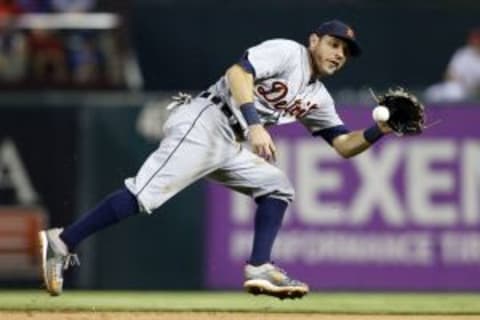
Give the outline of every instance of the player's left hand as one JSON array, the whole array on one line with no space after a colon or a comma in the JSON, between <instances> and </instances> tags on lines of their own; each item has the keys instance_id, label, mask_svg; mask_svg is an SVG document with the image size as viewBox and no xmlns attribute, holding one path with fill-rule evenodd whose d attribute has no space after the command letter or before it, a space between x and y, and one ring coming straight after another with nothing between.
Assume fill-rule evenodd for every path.
<instances>
[{"instance_id":1,"label":"player's left hand","mask_svg":"<svg viewBox=\"0 0 480 320\"><path fill-rule=\"evenodd\" d=\"M377 121L377 124L380 129L381 130L383 134L388 134L393 132L393 130L388 124L386 121Z\"/></svg>"},{"instance_id":2,"label":"player's left hand","mask_svg":"<svg viewBox=\"0 0 480 320\"><path fill-rule=\"evenodd\" d=\"M414 135L421 134L425 126L425 118L424 105L419 101L415 95L400 87L389 89L387 93L377 98L378 104L384 106L388 109L390 115L385 125L378 123L383 132L382 126L386 131L388 127L399 136L406 135Z\"/></svg>"},{"instance_id":3,"label":"player's left hand","mask_svg":"<svg viewBox=\"0 0 480 320\"><path fill-rule=\"evenodd\" d=\"M276 148L270 135L266 129L260 124L259 124L249 126L249 131L248 138L253 150L253 152L268 161L276 161Z\"/></svg>"}]
</instances>

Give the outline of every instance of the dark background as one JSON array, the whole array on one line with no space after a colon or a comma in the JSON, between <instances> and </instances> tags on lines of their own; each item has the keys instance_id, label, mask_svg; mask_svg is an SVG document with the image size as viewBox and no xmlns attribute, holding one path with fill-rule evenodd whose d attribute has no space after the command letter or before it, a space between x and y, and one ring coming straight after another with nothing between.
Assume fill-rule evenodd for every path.
<instances>
[{"instance_id":1,"label":"dark background","mask_svg":"<svg viewBox=\"0 0 480 320\"><path fill-rule=\"evenodd\" d=\"M382 88L395 84L416 88L426 86L441 79L445 67L454 50L464 44L467 33L473 26L480 25L480 2L476 1L339 1L288 1L284 0L232 1L209 0L200 1L137 0L131 3L131 38L136 50L145 79L146 89L153 90L201 89L207 87L221 75L227 67L238 59L246 48L266 39L279 37L292 39L304 43L310 31L324 21L336 18L353 25L365 54L351 63L336 76L325 81L331 90L337 90L344 87L361 88L368 86Z\"/></svg>"}]
</instances>

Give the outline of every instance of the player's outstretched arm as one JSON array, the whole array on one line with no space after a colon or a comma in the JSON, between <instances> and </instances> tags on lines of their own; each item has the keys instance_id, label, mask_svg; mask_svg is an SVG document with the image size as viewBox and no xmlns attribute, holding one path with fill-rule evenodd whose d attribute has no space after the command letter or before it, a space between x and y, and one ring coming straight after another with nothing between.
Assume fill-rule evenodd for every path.
<instances>
[{"instance_id":1,"label":"player's outstretched arm","mask_svg":"<svg viewBox=\"0 0 480 320\"><path fill-rule=\"evenodd\" d=\"M365 130L360 130L354 131L344 134L338 136L331 142L334 148L341 156L345 158L349 158L354 156L364 151L370 147L374 143L365 131L372 129L367 129ZM384 122L377 122L378 133L378 137L392 132L391 128ZM370 138L370 141L366 140Z\"/></svg>"},{"instance_id":2,"label":"player's outstretched arm","mask_svg":"<svg viewBox=\"0 0 480 320\"><path fill-rule=\"evenodd\" d=\"M375 121L377 121L375 125L363 131L356 131L338 136L331 142L337 152L344 157L348 158L360 153L365 150L384 135L391 132L395 132L397 136L412 135L417 135L422 133L425 127L425 114L423 104L418 100L416 96L400 87L390 89L383 95L375 98L378 106L387 109L387 113L383 120L375 118L382 116L375 114L376 107L372 115Z\"/></svg>"}]
</instances>

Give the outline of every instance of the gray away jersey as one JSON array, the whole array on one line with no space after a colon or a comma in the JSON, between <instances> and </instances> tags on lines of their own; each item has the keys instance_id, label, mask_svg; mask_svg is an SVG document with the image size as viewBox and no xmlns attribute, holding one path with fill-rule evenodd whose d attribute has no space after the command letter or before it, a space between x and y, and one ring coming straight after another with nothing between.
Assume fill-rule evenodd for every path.
<instances>
[{"instance_id":1,"label":"gray away jersey","mask_svg":"<svg viewBox=\"0 0 480 320\"><path fill-rule=\"evenodd\" d=\"M319 80L309 83L311 76L309 54L306 47L292 40L280 39L274 39L266 41L248 49L248 59L255 71L255 106L262 122L266 125L276 125L289 123L298 120L312 133L328 128L344 124L335 111L334 101L325 87ZM246 124L232 98L226 78L222 78L208 90L221 98L228 103L234 113L245 129Z\"/></svg>"}]
</instances>

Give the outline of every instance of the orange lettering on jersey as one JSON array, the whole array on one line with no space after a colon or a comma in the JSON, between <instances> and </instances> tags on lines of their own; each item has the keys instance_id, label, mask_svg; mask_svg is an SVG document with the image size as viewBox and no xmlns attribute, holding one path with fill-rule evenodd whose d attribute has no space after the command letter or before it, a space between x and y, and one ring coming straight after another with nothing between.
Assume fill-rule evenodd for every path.
<instances>
[{"instance_id":1,"label":"orange lettering on jersey","mask_svg":"<svg viewBox=\"0 0 480 320\"><path fill-rule=\"evenodd\" d=\"M288 105L287 106L287 101L285 100L283 100L274 104L273 105L274 108L277 109L282 110L287 109Z\"/></svg>"},{"instance_id":2,"label":"orange lettering on jersey","mask_svg":"<svg viewBox=\"0 0 480 320\"><path fill-rule=\"evenodd\" d=\"M313 105L309 102L305 105L301 99L297 99L284 111L289 114L297 118L302 117L311 109L317 108L317 104L313 104Z\"/></svg>"},{"instance_id":3,"label":"orange lettering on jersey","mask_svg":"<svg viewBox=\"0 0 480 320\"><path fill-rule=\"evenodd\" d=\"M297 99L291 104L289 106L287 100L283 99L288 95L288 87L284 83L277 81L272 83L270 88L264 85L258 85L256 89L258 94L262 96L264 100L268 102L273 109L281 110L285 113L298 118L303 116L311 109L317 108L317 105L310 102L304 103L302 99Z\"/></svg>"},{"instance_id":4,"label":"orange lettering on jersey","mask_svg":"<svg viewBox=\"0 0 480 320\"><path fill-rule=\"evenodd\" d=\"M277 81L276 81L272 83L271 88L266 88L265 86L261 85L260 84L257 88L257 92L263 97L263 99L269 102L276 102L282 99L287 95L288 91L288 87L284 83Z\"/></svg>"}]
</instances>

